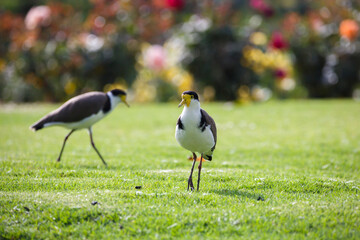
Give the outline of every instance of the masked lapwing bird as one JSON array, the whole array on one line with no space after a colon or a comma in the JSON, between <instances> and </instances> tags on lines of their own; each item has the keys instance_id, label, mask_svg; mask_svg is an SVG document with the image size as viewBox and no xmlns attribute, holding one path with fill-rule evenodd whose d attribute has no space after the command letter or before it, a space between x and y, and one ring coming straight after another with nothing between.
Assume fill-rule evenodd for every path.
<instances>
[{"instance_id":1,"label":"masked lapwing bird","mask_svg":"<svg viewBox=\"0 0 360 240\"><path fill-rule=\"evenodd\" d=\"M74 131L82 129L88 129L92 146L105 165L108 166L100 153L95 146L92 134L92 125L99 121L107 115L121 102L122 102L129 106L126 100L126 94L123 90L115 89L106 93L100 92L89 92L70 99L57 109L51 112L32 125L30 128L35 131L52 126L61 126L72 130L65 137L60 153L57 160L59 163L67 140Z\"/></svg>"},{"instance_id":2,"label":"masked lapwing bird","mask_svg":"<svg viewBox=\"0 0 360 240\"><path fill-rule=\"evenodd\" d=\"M188 182L188 189L194 190L194 184L193 186L192 176L195 164L197 158L196 153L201 154L200 162L198 168L197 190L199 191L200 177L203 159L210 161L212 160L212 156L217 142L217 131L215 121L211 118L207 112L200 108L199 98L196 92L192 91L186 91L182 93L182 100L178 107L184 106L183 110L177 122L175 133L175 138L182 147L192 152L193 156L193 161Z\"/></svg>"}]
</instances>

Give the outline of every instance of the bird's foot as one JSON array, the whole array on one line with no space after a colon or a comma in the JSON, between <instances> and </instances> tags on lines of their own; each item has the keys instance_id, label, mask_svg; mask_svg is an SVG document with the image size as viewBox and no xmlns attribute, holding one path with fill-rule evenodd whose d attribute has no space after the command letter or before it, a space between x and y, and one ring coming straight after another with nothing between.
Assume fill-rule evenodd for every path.
<instances>
[{"instance_id":1,"label":"bird's foot","mask_svg":"<svg viewBox=\"0 0 360 240\"><path fill-rule=\"evenodd\" d=\"M187 190L191 189L189 190L194 191L194 187L193 183L192 178L189 178L188 181L188 186Z\"/></svg>"},{"instance_id":2,"label":"bird's foot","mask_svg":"<svg viewBox=\"0 0 360 240\"><path fill-rule=\"evenodd\" d=\"M189 161L193 161L195 159L191 156L189 156L188 159ZM196 160L198 162L200 162L201 157L197 157ZM203 158L202 161L203 162L207 161Z\"/></svg>"}]
</instances>

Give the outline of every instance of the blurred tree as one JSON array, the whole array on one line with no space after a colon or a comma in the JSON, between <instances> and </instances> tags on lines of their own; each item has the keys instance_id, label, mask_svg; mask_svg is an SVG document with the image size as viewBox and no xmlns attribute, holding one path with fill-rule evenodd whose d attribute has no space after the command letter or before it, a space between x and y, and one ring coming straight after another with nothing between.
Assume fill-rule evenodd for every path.
<instances>
[{"instance_id":1,"label":"blurred tree","mask_svg":"<svg viewBox=\"0 0 360 240\"><path fill-rule=\"evenodd\" d=\"M226 26L223 27L215 28L203 33L200 40L195 44L189 47L193 53L193 59L188 64L189 70L193 73L199 88L204 88L210 86L214 88L217 100L233 100L237 99L237 91L240 86L244 85L252 87L257 83L256 76L253 71L248 68L244 67L240 64L240 60L242 57L242 50L245 43L244 41L239 41L230 27Z\"/></svg>"}]
</instances>

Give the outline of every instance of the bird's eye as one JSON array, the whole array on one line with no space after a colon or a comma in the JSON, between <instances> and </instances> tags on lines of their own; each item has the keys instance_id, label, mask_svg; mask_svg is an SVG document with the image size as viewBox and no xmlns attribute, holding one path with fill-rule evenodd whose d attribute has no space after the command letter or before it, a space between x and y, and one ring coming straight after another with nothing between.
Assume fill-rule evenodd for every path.
<instances>
[{"instance_id":1,"label":"bird's eye","mask_svg":"<svg viewBox=\"0 0 360 240\"><path fill-rule=\"evenodd\" d=\"M195 98L193 97L195 96L191 95L191 99Z\"/></svg>"}]
</instances>

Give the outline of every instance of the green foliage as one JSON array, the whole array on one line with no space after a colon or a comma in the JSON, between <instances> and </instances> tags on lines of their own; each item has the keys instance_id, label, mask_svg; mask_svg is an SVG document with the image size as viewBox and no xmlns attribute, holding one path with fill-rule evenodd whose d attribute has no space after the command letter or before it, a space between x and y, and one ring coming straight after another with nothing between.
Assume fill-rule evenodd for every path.
<instances>
[{"instance_id":1,"label":"green foliage","mask_svg":"<svg viewBox=\"0 0 360 240\"><path fill-rule=\"evenodd\" d=\"M346 4L337 0L302 1L266 0L238 1L240 0L198 2L181 0L153 1L83 0L78 1L62 0L3 0L0 9L0 101L28 102L45 101L59 102L83 92L94 90L106 91L116 86L121 86L135 93L137 102L172 101L186 85L196 90L208 100L233 101L265 101L271 98L323 98L358 97L360 59L359 28L359 1L348 0ZM144 55L144 50L152 47L161 48L160 52L154 51ZM154 78L146 74L153 71Z\"/></svg>"},{"instance_id":2,"label":"green foliage","mask_svg":"<svg viewBox=\"0 0 360 240\"><path fill-rule=\"evenodd\" d=\"M359 208L360 131L357 124L360 115L358 102L334 100L330 101L286 101L244 106L233 106L219 103L202 106L216 119L218 130L218 144L212 161L203 163L202 179L199 192L186 192L186 183L191 164L186 158L191 154L179 146L174 138L175 123L180 111L175 103L159 105L133 105L129 108L119 107L109 116L94 126L94 141L109 165L106 169L90 145L88 135L85 130L74 133L69 140L60 163L56 159L67 130L54 127L34 133L28 130L28 126L56 106L52 105L0 105L0 116L0 238L11 239L62 239L71 238L100 239L120 238L147 239L240 239L358 239L360 235L359 223L360 219ZM197 168L194 177L196 182Z\"/></svg>"}]
</instances>

